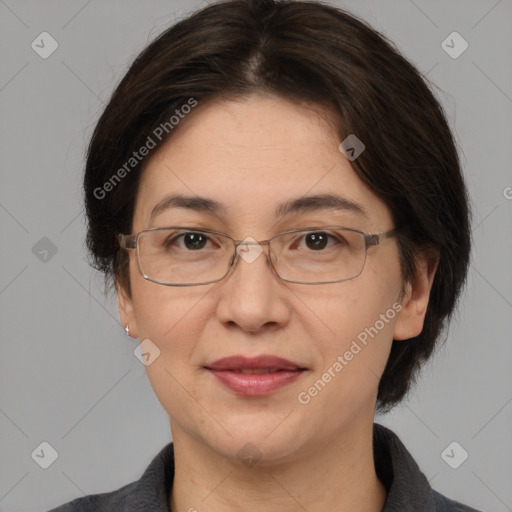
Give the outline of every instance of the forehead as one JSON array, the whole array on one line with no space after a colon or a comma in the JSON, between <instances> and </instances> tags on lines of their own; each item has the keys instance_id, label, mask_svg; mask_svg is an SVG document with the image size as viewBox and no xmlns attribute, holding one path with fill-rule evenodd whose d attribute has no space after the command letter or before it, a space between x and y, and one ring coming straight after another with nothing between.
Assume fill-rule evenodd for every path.
<instances>
[{"instance_id":1,"label":"forehead","mask_svg":"<svg viewBox=\"0 0 512 512\"><path fill-rule=\"evenodd\" d=\"M153 209L170 195L213 199L218 207L214 215L224 217L228 223L236 219L252 224L275 224L277 217L287 211L284 204L299 198L305 199L310 196L329 195L340 197L345 201L347 218L357 219L357 205L365 212L365 227L369 229L390 226L389 209L359 178L344 155L338 149L340 142L327 114L307 105L300 105L275 97L251 96L242 100L214 102L199 106L180 123L168 141L151 156L143 172L137 198L134 219L134 231L151 227ZM172 206L174 212L184 210L175 200L166 205ZM208 208L202 208L202 214L208 214Z\"/></svg>"}]
</instances>

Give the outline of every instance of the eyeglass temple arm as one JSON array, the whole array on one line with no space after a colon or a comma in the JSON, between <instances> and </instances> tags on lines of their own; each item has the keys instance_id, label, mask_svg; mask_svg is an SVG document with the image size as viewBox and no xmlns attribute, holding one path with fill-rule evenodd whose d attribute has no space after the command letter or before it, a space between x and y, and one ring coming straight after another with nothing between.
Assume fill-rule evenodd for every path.
<instances>
[{"instance_id":1,"label":"eyeglass temple arm","mask_svg":"<svg viewBox=\"0 0 512 512\"><path fill-rule=\"evenodd\" d=\"M382 240L396 236L402 228L396 228L388 231L375 234L370 234L365 236L367 246L371 246L378 245Z\"/></svg>"},{"instance_id":2,"label":"eyeglass temple arm","mask_svg":"<svg viewBox=\"0 0 512 512\"><path fill-rule=\"evenodd\" d=\"M119 234L117 237L120 248L125 249L135 249L136 245L137 235L129 235Z\"/></svg>"}]
</instances>

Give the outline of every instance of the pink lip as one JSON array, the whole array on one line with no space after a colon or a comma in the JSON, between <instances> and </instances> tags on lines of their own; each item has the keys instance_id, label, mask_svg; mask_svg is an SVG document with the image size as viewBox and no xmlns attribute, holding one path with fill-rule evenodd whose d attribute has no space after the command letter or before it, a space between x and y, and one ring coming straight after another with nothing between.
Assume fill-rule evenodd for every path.
<instances>
[{"instance_id":1,"label":"pink lip","mask_svg":"<svg viewBox=\"0 0 512 512\"><path fill-rule=\"evenodd\" d=\"M305 369L297 364L285 359L269 355L263 355L255 358L249 358L242 356L234 356L220 359L205 366L221 383L225 385L238 394L250 396L260 396L268 394L298 379ZM240 370L250 370L265 369L275 372L273 373L240 373Z\"/></svg>"},{"instance_id":2,"label":"pink lip","mask_svg":"<svg viewBox=\"0 0 512 512\"><path fill-rule=\"evenodd\" d=\"M304 369L299 365L289 360L266 354L251 358L243 356L234 356L222 358L206 365L205 366L206 368L214 370L229 370L252 369L288 370Z\"/></svg>"}]
</instances>

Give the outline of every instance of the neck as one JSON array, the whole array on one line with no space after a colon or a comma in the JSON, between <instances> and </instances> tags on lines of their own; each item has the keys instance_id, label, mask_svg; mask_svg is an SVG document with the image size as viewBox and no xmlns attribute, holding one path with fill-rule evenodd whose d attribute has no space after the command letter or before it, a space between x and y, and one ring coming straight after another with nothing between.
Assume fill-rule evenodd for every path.
<instances>
[{"instance_id":1,"label":"neck","mask_svg":"<svg viewBox=\"0 0 512 512\"><path fill-rule=\"evenodd\" d=\"M373 454L372 436L373 422L363 429L357 428L337 436L336 441L329 441L297 456L287 458L285 462L273 465L263 465L245 466L238 461L227 459L209 447L188 436L182 431L173 427L173 437L175 460L175 473L170 502L171 512L190 511L228 512L242 510L249 512L265 510L271 512L295 512L302 510L317 512L328 510L339 512L362 510L369 512L381 512L386 498L385 488L376 475Z\"/></svg>"}]
</instances>

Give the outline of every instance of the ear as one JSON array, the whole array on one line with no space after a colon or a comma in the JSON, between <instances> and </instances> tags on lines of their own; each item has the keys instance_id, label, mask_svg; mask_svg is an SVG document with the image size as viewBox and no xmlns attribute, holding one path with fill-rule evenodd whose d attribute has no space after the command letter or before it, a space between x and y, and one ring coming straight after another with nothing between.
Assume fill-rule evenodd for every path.
<instances>
[{"instance_id":1,"label":"ear","mask_svg":"<svg viewBox=\"0 0 512 512\"><path fill-rule=\"evenodd\" d=\"M117 281L115 284L116 289L119 314L121 323L124 329L128 324L129 328L129 337L138 338L138 333L132 298L131 298L123 285Z\"/></svg>"},{"instance_id":2,"label":"ear","mask_svg":"<svg viewBox=\"0 0 512 512\"><path fill-rule=\"evenodd\" d=\"M438 267L439 258L426 255L419 258L415 277L413 283L406 283L405 288L405 293L402 303L402 308L397 316L397 319L394 326L394 334L393 338L396 340L406 340L414 337L420 334L423 328L424 320L429 300L431 290L435 274Z\"/></svg>"}]
</instances>

